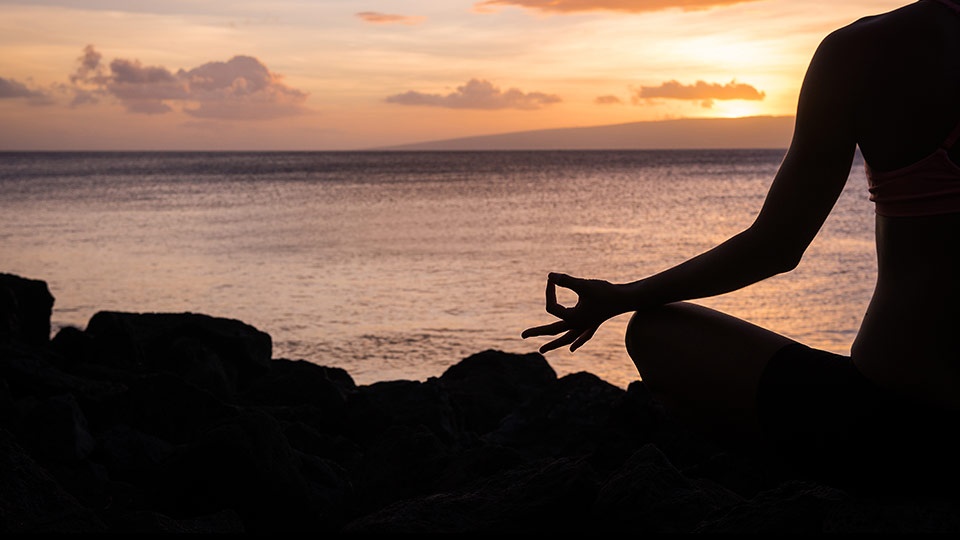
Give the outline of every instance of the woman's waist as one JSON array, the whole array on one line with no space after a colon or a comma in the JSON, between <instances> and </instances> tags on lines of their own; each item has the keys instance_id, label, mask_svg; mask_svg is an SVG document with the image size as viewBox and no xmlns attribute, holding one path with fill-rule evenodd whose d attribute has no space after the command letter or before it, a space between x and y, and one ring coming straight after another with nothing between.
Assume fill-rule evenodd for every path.
<instances>
[{"instance_id":1,"label":"woman's waist","mask_svg":"<svg viewBox=\"0 0 960 540\"><path fill-rule=\"evenodd\" d=\"M938 215L905 217L892 217L880 215L875 216L876 239L878 252L881 256L885 253L898 256L949 258L960 266L960 211Z\"/></svg>"},{"instance_id":2,"label":"woman's waist","mask_svg":"<svg viewBox=\"0 0 960 540\"><path fill-rule=\"evenodd\" d=\"M955 352L960 361L960 338L956 331L960 323L960 275L955 274L949 280L942 280L933 274L924 280L901 280L896 282L880 278L862 322L857 339L881 343L887 346L897 343L915 349L924 345L924 349L948 350Z\"/></svg>"},{"instance_id":3,"label":"woman's waist","mask_svg":"<svg viewBox=\"0 0 960 540\"><path fill-rule=\"evenodd\" d=\"M852 360L861 372L878 386L919 399L960 409L960 339L955 332L958 325L957 305L950 306L950 302L939 300L921 299L907 295L880 296L871 303L851 350Z\"/></svg>"}]
</instances>

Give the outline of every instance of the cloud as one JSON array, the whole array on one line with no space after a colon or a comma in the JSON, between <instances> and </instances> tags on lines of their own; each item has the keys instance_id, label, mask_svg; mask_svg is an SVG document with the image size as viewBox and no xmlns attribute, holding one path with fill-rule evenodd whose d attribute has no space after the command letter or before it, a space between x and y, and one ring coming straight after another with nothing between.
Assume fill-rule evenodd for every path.
<instances>
[{"instance_id":1,"label":"cloud","mask_svg":"<svg viewBox=\"0 0 960 540\"><path fill-rule=\"evenodd\" d=\"M266 119L303 113L307 93L282 84L280 76L269 71L263 63L251 56L236 56L225 62L209 62L187 71L182 69L175 72L161 66L145 66L139 60L113 59L106 68L102 62L102 55L89 44L78 59L79 66L70 79L74 86L73 106L97 102L100 98L111 97L120 101L129 112L143 114L164 114L175 110L174 104L187 114L200 118L251 120Z\"/></svg>"},{"instance_id":2,"label":"cloud","mask_svg":"<svg viewBox=\"0 0 960 540\"><path fill-rule=\"evenodd\" d=\"M199 107L184 109L194 117L209 118L265 119L274 117L295 115L304 112L302 105L306 99L307 93L287 86L281 82L281 77L271 72L256 58L248 56L236 56L227 62L209 62L187 72L182 71L177 74L187 80L191 100L200 102Z\"/></svg>"},{"instance_id":3,"label":"cloud","mask_svg":"<svg viewBox=\"0 0 960 540\"><path fill-rule=\"evenodd\" d=\"M70 81L75 84L80 83L91 83L100 84L105 81L101 64L102 54L96 51L93 45L88 44L83 50L83 54L77 58L79 64L76 71L70 77Z\"/></svg>"},{"instance_id":4,"label":"cloud","mask_svg":"<svg viewBox=\"0 0 960 540\"><path fill-rule=\"evenodd\" d=\"M525 93L515 88L502 91L487 80L472 79L464 85L457 87L456 91L446 95L424 93L412 91L387 97L386 102L404 105L433 106L457 109L483 109L487 110L504 109L512 109L531 110L562 101L560 97L556 95L534 92Z\"/></svg>"},{"instance_id":5,"label":"cloud","mask_svg":"<svg viewBox=\"0 0 960 540\"><path fill-rule=\"evenodd\" d=\"M0 99L25 99L28 104L37 106L50 105L55 102L47 92L29 87L27 84L11 79L0 77Z\"/></svg>"},{"instance_id":6,"label":"cloud","mask_svg":"<svg viewBox=\"0 0 960 540\"><path fill-rule=\"evenodd\" d=\"M189 96L189 89L177 76L165 68L157 66L144 66L137 60L114 59L110 64L110 75L105 86L107 93L119 98L130 112L145 114L161 114L174 110L163 100L183 100Z\"/></svg>"},{"instance_id":7,"label":"cloud","mask_svg":"<svg viewBox=\"0 0 960 540\"><path fill-rule=\"evenodd\" d=\"M595 98L594 103L599 105L618 104L622 104L623 102L619 97L612 95L603 95Z\"/></svg>"},{"instance_id":8,"label":"cloud","mask_svg":"<svg viewBox=\"0 0 960 540\"><path fill-rule=\"evenodd\" d=\"M82 55L77 58L78 66L74 73L70 75L69 79L72 86L73 98L70 106L78 106L98 103L101 97L107 93L105 87L110 78L104 73L104 69L101 63L102 54L96 51L93 45L87 45L83 50Z\"/></svg>"},{"instance_id":9,"label":"cloud","mask_svg":"<svg viewBox=\"0 0 960 540\"><path fill-rule=\"evenodd\" d=\"M368 23L379 24L396 24L415 25L421 23L426 17L414 16L409 16L393 14L388 14L368 11L356 13L356 16Z\"/></svg>"},{"instance_id":10,"label":"cloud","mask_svg":"<svg viewBox=\"0 0 960 540\"><path fill-rule=\"evenodd\" d=\"M748 84L738 83L734 80L724 85L717 83L708 83L702 80L690 85L685 85L675 80L663 82L660 86L643 86L633 94L632 100L635 104L642 100L656 99L657 98L701 101L703 107L708 108L713 105L714 100L761 100L765 98L765 93Z\"/></svg>"},{"instance_id":11,"label":"cloud","mask_svg":"<svg viewBox=\"0 0 960 540\"><path fill-rule=\"evenodd\" d=\"M595 11L613 11L635 13L659 11L674 8L678 8L686 11L701 10L758 0L485 0L475 4L474 10L481 13L491 13L495 7L504 6L514 6L551 13L569 13Z\"/></svg>"}]
</instances>

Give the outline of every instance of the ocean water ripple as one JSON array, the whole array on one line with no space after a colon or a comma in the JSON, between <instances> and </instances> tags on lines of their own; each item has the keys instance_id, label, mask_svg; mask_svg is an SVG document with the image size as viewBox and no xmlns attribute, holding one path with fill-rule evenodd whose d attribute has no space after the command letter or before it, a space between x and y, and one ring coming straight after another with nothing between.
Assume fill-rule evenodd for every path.
<instances>
[{"instance_id":1,"label":"ocean water ripple","mask_svg":"<svg viewBox=\"0 0 960 540\"><path fill-rule=\"evenodd\" d=\"M0 163L0 271L46 280L55 296L54 327L83 326L97 310L192 312L240 319L272 334L275 357L298 358L347 369L361 385L387 379L426 379L465 357L488 347L520 353L534 351L540 343L519 339L522 329L551 320L543 311L543 283L550 270L623 282L639 278L694 256L751 224L784 153L778 150L469 152L1 153ZM876 280L872 209L859 157L837 206L796 270L731 294L699 301L818 347L847 353ZM609 321L590 343L573 355L561 350L547 356L560 375L587 370L623 387L639 377L623 348L625 316Z\"/></svg>"}]
</instances>

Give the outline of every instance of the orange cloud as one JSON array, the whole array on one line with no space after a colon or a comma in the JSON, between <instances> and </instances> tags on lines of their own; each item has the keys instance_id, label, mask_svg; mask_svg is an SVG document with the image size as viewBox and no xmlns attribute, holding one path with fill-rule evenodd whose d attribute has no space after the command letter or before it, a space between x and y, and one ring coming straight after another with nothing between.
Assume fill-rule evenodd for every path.
<instances>
[{"instance_id":1,"label":"orange cloud","mask_svg":"<svg viewBox=\"0 0 960 540\"><path fill-rule=\"evenodd\" d=\"M83 54L77 58L79 65L75 73L70 76L70 81L75 84L82 83L92 83L101 84L105 82L101 67L102 54L95 50L93 45L88 44L83 50Z\"/></svg>"},{"instance_id":2,"label":"orange cloud","mask_svg":"<svg viewBox=\"0 0 960 540\"><path fill-rule=\"evenodd\" d=\"M612 95L603 95L595 98L594 103L599 105L618 104L622 104L623 102L619 97Z\"/></svg>"},{"instance_id":3,"label":"orange cloud","mask_svg":"<svg viewBox=\"0 0 960 540\"><path fill-rule=\"evenodd\" d=\"M376 12L360 12L355 15L366 22L377 24L398 24L413 25L421 23L426 17L412 16L408 16L393 14L388 14Z\"/></svg>"},{"instance_id":4,"label":"orange cloud","mask_svg":"<svg viewBox=\"0 0 960 540\"><path fill-rule=\"evenodd\" d=\"M561 101L560 96L538 92L525 93L515 88L504 91L485 80L472 79L464 85L457 87L456 91L446 95L424 93L412 91L387 97L386 102L404 105L432 106L459 109L515 109L530 110Z\"/></svg>"},{"instance_id":5,"label":"orange cloud","mask_svg":"<svg viewBox=\"0 0 960 540\"><path fill-rule=\"evenodd\" d=\"M175 72L161 66L143 66L139 60L115 59L106 67L101 63L102 55L89 45L78 59L80 65L70 79L73 84L73 106L96 102L103 97L112 97L120 101L129 112L145 114L161 114L173 111L172 104L178 104L183 112L195 117L245 120L264 119L304 113L302 105L308 94L287 86L258 59L248 56L235 56L226 62L209 62L188 71L181 69Z\"/></svg>"},{"instance_id":6,"label":"orange cloud","mask_svg":"<svg viewBox=\"0 0 960 540\"><path fill-rule=\"evenodd\" d=\"M490 8L501 6L518 6L524 8L554 13L568 13L594 11L614 11L636 13L658 11L673 8L679 8L687 11L694 10L700 10L736 4L755 0L485 0L475 4L475 11L486 13L492 12Z\"/></svg>"},{"instance_id":7,"label":"orange cloud","mask_svg":"<svg viewBox=\"0 0 960 540\"><path fill-rule=\"evenodd\" d=\"M25 84L12 79L7 79L0 76L0 99L17 98L26 98L32 100L46 100L47 96L44 92L30 88Z\"/></svg>"},{"instance_id":8,"label":"orange cloud","mask_svg":"<svg viewBox=\"0 0 960 540\"><path fill-rule=\"evenodd\" d=\"M143 66L136 60L115 59L110 64L110 77L106 79L105 87L107 92L120 99L131 112L150 114L164 113L173 110L164 100L184 100L190 95L187 84L165 68L157 66Z\"/></svg>"},{"instance_id":9,"label":"orange cloud","mask_svg":"<svg viewBox=\"0 0 960 540\"><path fill-rule=\"evenodd\" d=\"M765 98L765 93L748 84L738 83L734 80L724 85L699 81L692 85L685 85L675 80L663 82L660 86L643 86L636 91L632 99L635 104L642 100L661 98L698 101L702 101L702 106L708 108L712 106L714 100L761 100Z\"/></svg>"},{"instance_id":10,"label":"orange cloud","mask_svg":"<svg viewBox=\"0 0 960 540\"><path fill-rule=\"evenodd\" d=\"M227 62L209 62L187 72L179 72L180 77L188 82L191 101L200 102L198 107L184 109L187 113L197 117L213 118L262 119L303 113L302 105L308 94L285 85L281 82L281 77L271 72L258 59L248 56L235 56Z\"/></svg>"}]
</instances>

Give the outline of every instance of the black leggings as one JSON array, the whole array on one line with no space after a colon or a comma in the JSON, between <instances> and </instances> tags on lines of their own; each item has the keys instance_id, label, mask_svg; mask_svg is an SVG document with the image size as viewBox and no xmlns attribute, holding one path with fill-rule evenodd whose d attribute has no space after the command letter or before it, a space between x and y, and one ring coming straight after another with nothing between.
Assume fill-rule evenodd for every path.
<instances>
[{"instance_id":1,"label":"black leggings","mask_svg":"<svg viewBox=\"0 0 960 540\"><path fill-rule=\"evenodd\" d=\"M773 451L799 470L818 479L845 487L874 489L889 487L898 491L908 487L933 490L952 485L960 478L960 445L954 441L960 415L899 397L876 386L858 371L849 357L811 348L798 343L791 343L780 349L769 362L761 377L757 397L760 425L766 439Z\"/></svg>"}]
</instances>

